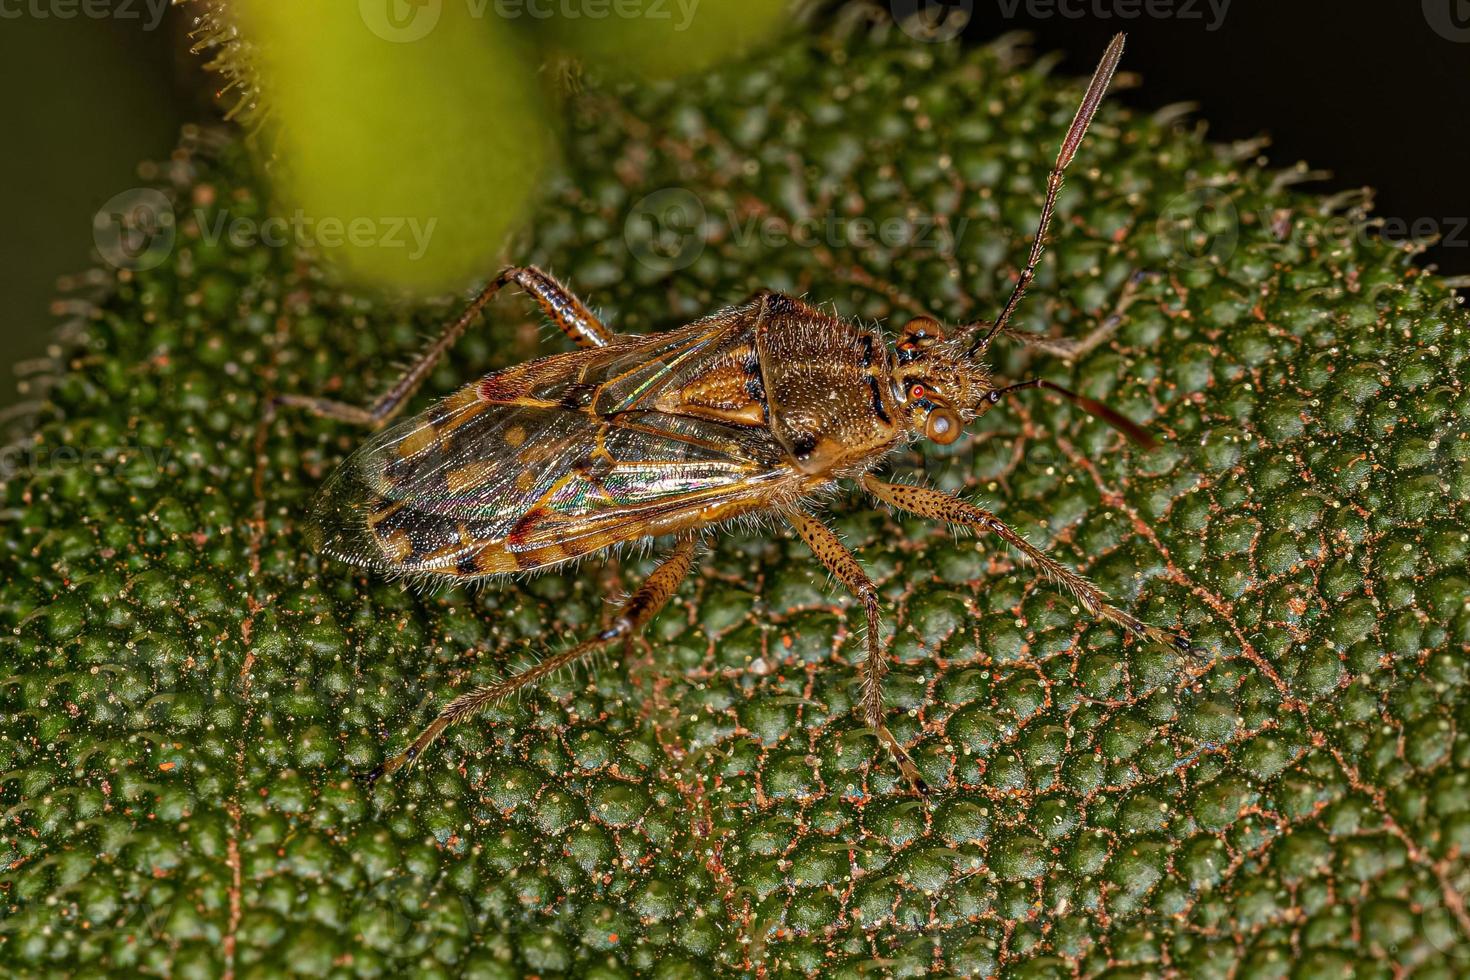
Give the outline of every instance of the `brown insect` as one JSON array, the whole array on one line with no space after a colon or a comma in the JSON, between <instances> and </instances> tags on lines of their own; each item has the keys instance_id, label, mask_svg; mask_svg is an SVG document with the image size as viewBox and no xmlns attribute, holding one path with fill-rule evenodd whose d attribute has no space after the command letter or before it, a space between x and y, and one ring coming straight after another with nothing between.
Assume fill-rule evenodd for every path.
<instances>
[{"instance_id":1,"label":"brown insect","mask_svg":"<svg viewBox=\"0 0 1470 980\"><path fill-rule=\"evenodd\" d=\"M992 339L1006 333L1012 314L1033 277L1063 177L1121 59L1122 34L1109 44L1058 153L1027 262L996 321L971 323L949 333L928 316L907 322L894 351L876 331L825 314L800 300L770 291L672 331L644 336L613 334L554 278L532 267L502 272L382 398L367 409L295 395L279 399L336 418L380 428L393 417L496 293L508 283L518 284L579 347L483 377L413 418L382 430L345 461L321 492L315 517L326 554L386 573L472 581L543 569L629 543L672 536L672 551L597 635L506 679L454 698L408 748L373 774L390 773L419 756L445 728L614 642L627 641L656 615L691 570L701 533L737 518L762 515L786 520L867 611L867 660L861 664L863 717L915 788L926 788L909 754L885 726L878 593L856 558L808 507L840 481L854 481L888 506L998 536L1094 614L1139 635L1188 651L1188 642L1117 609L1102 591L1037 548L989 512L939 490L884 482L870 472L915 437L947 445L1004 396L1029 387L1052 390L1146 447L1155 443L1142 429L1110 408L1041 379L1001 386L981 361Z\"/></svg>"}]
</instances>

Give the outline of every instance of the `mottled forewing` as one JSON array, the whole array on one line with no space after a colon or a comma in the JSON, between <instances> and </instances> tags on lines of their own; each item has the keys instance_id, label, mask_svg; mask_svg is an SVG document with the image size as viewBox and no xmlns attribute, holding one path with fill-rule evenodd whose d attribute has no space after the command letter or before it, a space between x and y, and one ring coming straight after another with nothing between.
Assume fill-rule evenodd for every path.
<instances>
[{"instance_id":1,"label":"mottled forewing","mask_svg":"<svg viewBox=\"0 0 1470 980\"><path fill-rule=\"evenodd\" d=\"M738 318L728 315L650 338L621 338L609 347L557 355L494 374L468 386L419 415L379 432L351 455L326 484L315 508L324 553L387 573L477 577L553 565L626 541L740 513L753 507L769 482L783 478L780 449L765 430L664 413L646 406L748 332Z\"/></svg>"}]
</instances>

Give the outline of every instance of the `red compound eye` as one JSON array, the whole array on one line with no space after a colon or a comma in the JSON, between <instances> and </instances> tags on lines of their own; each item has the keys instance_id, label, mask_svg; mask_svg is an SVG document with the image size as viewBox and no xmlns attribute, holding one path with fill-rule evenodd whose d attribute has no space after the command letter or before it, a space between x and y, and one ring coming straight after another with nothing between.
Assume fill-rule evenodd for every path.
<instances>
[{"instance_id":1,"label":"red compound eye","mask_svg":"<svg viewBox=\"0 0 1470 980\"><path fill-rule=\"evenodd\" d=\"M917 400L923 399L927 393L926 388L921 384L914 384L910 390L910 400Z\"/></svg>"}]
</instances>

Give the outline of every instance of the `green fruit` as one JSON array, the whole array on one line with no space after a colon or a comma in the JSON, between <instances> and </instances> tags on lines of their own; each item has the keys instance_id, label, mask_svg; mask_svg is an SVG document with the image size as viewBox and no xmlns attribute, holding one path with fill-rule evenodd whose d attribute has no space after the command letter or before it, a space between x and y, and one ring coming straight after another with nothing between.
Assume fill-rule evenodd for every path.
<instances>
[{"instance_id":1,"label":"green fruit","mask_svg":"<svg viewBox=\"0 0 1470 980\"><path fill-rule=\"evenodd\" d=\"M269 0L239 0L228 7L257 85L262 142L276 177L274 211L292 221L290 238L314 245L355 284L425 294L461 289L465 283L492 274L503 259L507 235L520 226L555 154L555 132L536 72L535 52L502 19L473 17L466 3L283 4ZM395 9L410 16L391 19Z\"/></svg>"},{"instance_id":2,"label":"green fruit","mask_svg":"<svg viewBox=\"0 0 1470 980\"><path fill-rule=\"evenodd\" d=\"M507 11L548 11L532 20L540 37L594 65L653 78L680 76L743 56L795 24L791 0L540 0L497 0Z\"/></svg>"}]
</instances>

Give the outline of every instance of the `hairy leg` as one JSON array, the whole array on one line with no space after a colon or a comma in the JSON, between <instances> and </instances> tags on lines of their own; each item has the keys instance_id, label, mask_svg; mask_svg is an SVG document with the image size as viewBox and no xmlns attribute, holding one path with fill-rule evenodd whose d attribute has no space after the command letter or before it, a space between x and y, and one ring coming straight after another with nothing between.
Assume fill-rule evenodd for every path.
<instances>
[{"instance_id":1,"label":"hairy leg","mask_svg":"<svg viewBox=\"0 0 1470 980\"><path fill-rule=\"evenodd\" d=\"M496 683L460 695L443 708L438 716L414 741L407 749L368 775L371 782L412 762L449 726L467 719L523 689L615 642L630 640L661 610L690 571L696 551L696 538L688 537L680 540L675 548L622 606L609 626L594 637Z\"/></svg>"},{"instance_id":2,"label":"hairy leg","mask_svg":"<svg viewBox=\"0 0 1470 980\"><path fill-rule=\"evenodd\" d=\"M952 524L995 533L1024 556L1046 577L1072 594L1090 614L1122 626L1132 634L1145 637L1187 653L1195 652L1186 637L1147 624L1113 605L1105 593L1076 572L1047 555L991 513L950 494L931 488L886 483L869 475L862 478L862 485L873 495L896 509Z\"/></svg>"},{"instance_id":3,"label":"hairy leg","mask_svg":"<svg viewBox=\"0 0 1470 980\"><path fill-rule=\"evenodd\" d=\"M881 743L892 752L905 778L920 792L927 792L927 786L908 753L885 725L881 682L888 668L882 652L879 602L875 587L855 557L832 531L818 519L802 512L795 512L788 518L789 522L829 571L863 604L867 619L867 657L861 668L864 719Z\"/></svg>"},{"instance_id":4,"label":"hairy leg","mask_svg":"<svg viewBox=\"0 0 1470 980\"><path fill-rule=\"evenodd\" d=\"M508 270L516 274L515 282L531 295L546 316L577 346L584 349L607 346L613 338L613 333L568 289L548 273L534 267Z\"/></svg>"},{"instance_id":5,"label":"hairy leg","mask_svg":"<svg viewBox=\"0 0 1470 980\"><path fill-rule=\"evenodd\" d=\"M304 409L318 415L350 423L377 428L393 418L421 386L438 363L454 346L479 314L506 284L515 283L528 293L542 310L569 337L581 347L605 346L612 338L611 332L593 316L579 299L548 274L533 267L512 267L501 272L409 367L388 391L367 408L328 399L296 394L277 395L275 403Z\"/></svg>"},{"instance_id":6,"label":"hairy leg","mask_svg":"<svg viewBox=\"0 0 1470 980\"><path fill-rule=\"evenodd\" d=\"M1149 273L1141 271L1134 273L1124 284L1112 311L1095 327L1081 338L1054 338L1017 330L1007 327L1000 333L1010 339L1034 350L1069 361L1076 361L1111 338L1121 325L1128 310L1137 299L1141 285L1149 278Z\"/></svg>"}]
</instances>

